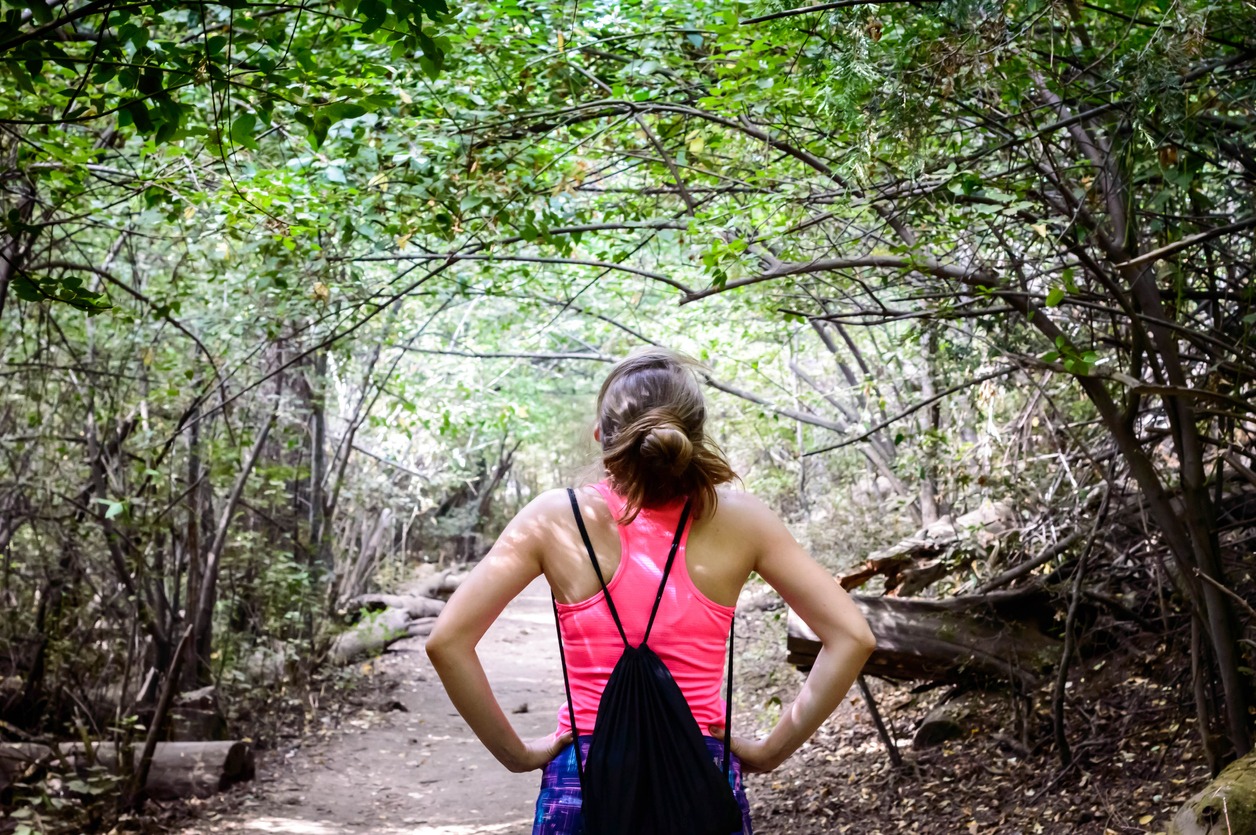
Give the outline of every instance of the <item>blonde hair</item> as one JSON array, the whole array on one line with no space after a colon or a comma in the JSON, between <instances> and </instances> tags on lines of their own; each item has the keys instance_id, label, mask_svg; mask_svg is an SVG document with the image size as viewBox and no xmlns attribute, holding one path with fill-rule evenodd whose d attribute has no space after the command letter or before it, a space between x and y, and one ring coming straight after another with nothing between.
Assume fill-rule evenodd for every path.
<instances>
[{"instance_id":1,"label":"blonde hair","mask_svg":"<svg viewBox=\"0 0 1256 835\"><path fill-rule=\"evenodd\" d=\"M667 349L653 348L637 352L616 364L603 383L596 403L603 451L603 464L617 493L626 500L621 525L632 521L643 507L659 506L685 496L692 500L692 515L698 519L715 510L718 500L716 487L737 477L718 448L704 436L705 403L695 372L700 367L694 359Z\"/></svg>"}]
</instances>

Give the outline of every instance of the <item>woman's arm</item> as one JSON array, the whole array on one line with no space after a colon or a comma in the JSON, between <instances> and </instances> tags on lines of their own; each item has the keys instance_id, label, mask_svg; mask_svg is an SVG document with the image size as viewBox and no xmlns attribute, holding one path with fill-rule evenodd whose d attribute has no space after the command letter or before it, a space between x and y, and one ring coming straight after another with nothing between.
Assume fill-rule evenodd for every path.
<instances>
[{"instance_id":1,"label":"woman's arm","mask_svg":"<svg viewBox=\"0 0 1256 835\"><path fill-rule=\"evenodd\" d=\"M757 740L734 739L733 748L748 771L769 771L777 767L805 742L839 705L875 647L875 639L867 623L847 593L794 539L777 516L758 500L747 501L743 521L759 532L755 571L779 593L785 601L819 637L823 646L799 693L767 737Z\"/></svg>"},{"instance_id":2,"label":"woman's arm","mask_svg":"<svg viewBox=\"0 0 1256 835\"><path fill-rule=\"evenodd\" d=\"M533 501L513 519L491 549L459 587L441 613L426 643L427 653L453 704L485 747L510 771L522 772L540 768L550 761L571 739L570 735L548 736L527 743L519 737L495 697L474 647L507 605L542 572L541 547L550 526L545 510L553 499L547 493Z\"/></svg>"}]
</instances>

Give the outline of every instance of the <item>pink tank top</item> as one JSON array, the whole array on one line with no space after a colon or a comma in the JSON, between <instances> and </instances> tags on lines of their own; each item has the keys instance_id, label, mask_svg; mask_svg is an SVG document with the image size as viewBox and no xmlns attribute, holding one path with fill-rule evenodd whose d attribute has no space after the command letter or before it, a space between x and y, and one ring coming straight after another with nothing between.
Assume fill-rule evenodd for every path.
<instances>
[{"instance_id":1,"label":"pink tank top","mask_svg":"<svg viewBox=\"0 0 1256 835\"><path fill-rule=\"evenodd\" d=\"M735 608L715 603L696 589L688 573L685 556L692 518L686 525L648 643L672 673L704 735L712 724L723 725L725 714L722 692L728 633ZM618 526L622 557L615 572L606 582L630 642L635 646L641 642L684 504L680 499L672 504L642 510L630 524ZM592 734L601 695L624 646L601 590L580 603L556 604L579 734ZM625 504L604 481L594 485L617 517ZM571 729L566 703L558 711L558 733ZM591 575L594 569L585 554L584 561Z\"/></svg>"}]
</instances>

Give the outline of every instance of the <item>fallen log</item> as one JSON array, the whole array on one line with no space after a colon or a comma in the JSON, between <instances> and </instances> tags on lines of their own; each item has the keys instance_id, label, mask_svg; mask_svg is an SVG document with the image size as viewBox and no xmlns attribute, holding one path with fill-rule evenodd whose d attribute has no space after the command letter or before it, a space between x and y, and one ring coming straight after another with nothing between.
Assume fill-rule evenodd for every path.
<instances>
[{"instance_id":1,"label":"fallen log","mask_svg":"<svg viewBox=\"0 0 1256 835\"><path fill-rule=\"evenodd\" d=\"M408 637L411 618L406 610L390 608L364 618L334 639L328 653L328 659L331 663L341 665L348 663L360 657L379 653L398 640Z\"/></svg>"},{"instance_id":2,"label":"fallen log","mask_svg":"<svg viewBox=\"0 0 1256 835\"><path fill-rule=\"evenodd\" d=\"M449 568L419 583L413 592L414 596L447 600L466 578L469 572L465 571L455 572Z\"/></svg>"},{"instance_id":3,"label":"fallen log","mask_svg":"<svg viewBox=\"0 0 1256 835\"><path fill-rule=\"evenodd\" d=\"M346 608L352 616L363 610L371 612L389 609L400 609L406 612L410 618L415 619L438 616L445 604L444 600L433 597L411 595L365 594L354 598L346 603Z\"/></svg>"},{"instance_id":4,"label":"fallen log","mask_svg":"<svg viewBox=\"0 0 1256 835\"><path fill-rule=\"evenodd\" d=\"M888 548L872 553L862 566L840 578L841 585L848 591L860 587L876 576L885 577L885 590L905 597L914 595L975 559L994 557L1003 546L1003 541L1018 531L1016 513L1008 503L987 501L975 510L954 519L946 516Z\"/></svg>"},{"instance_id":5,"label":"fallen log","mask_svg":"<svg viewBox=\"0 0 1256 835\"><path fill-rule=\"evenodd\" d=\"M408 637L426 637L431 633L437 619L436 617L428 617L419 619L410 623L407 629Z\"/></svg>"},{"instance_id":6,"label":"fallen log","mask_svg":"<svg viewBox=\"0 0 1256 835\"><path fill-rule=\"evenodd\" d=\"M160 742L156 744L145 788L146 795L157 800L168 800L193 797L204 798L224 790L234 784L252 779L255 771L252 747L241 741L214 742ZM131 775L139 750L106 742L96 743L88 747L76 742L50 746L30 744L0 744L0 789L23 775L46 769L55 769L63 763L82 776L94 765L103 766L116 774Z\"/></svg>"},{"instance_id":7,"label":"fallen log","mask_svg":"<svg viewBox=\"0 0 1256 835\"><path fill-rule=\"evenodd\" d=\"M937 600L853 596L854 601L868 621L878 645L863 670L867 674L896 680L924 680L964 684L1012 682L1028 690L1036 686L1040 672L1054 664L1059 654L1059 642L1045 633L1055 614L1050 595L1038 588ZM821 646L819 639L792 610L787 617L787 661L801 669L810 669Z\"/></svg>"},{"instance_id":8,"label":"fallen log","mask_svg":"<svg viewBox=\"0 0 1256 835\"><path fill-rule=\"evenodd\" d=\"M255 772L252 747L243 741L218 741L214 742L160 742L156 744L144 791L147 797L158 800L211 796L236 783L251 780ZM94 746L90 757L80 744L75 753L75 765L82 769L86 769L92 760L116 772L124 767L129 773L133 766L126 751L122 752L124 762L120 762L117 745L102 743Z\"/></svg>"},{"instance_id":9,"label":"fallen log","mask_svg":"<svg viewBox=\"0 0 1256 835\"><path fill-rule=\"evenodd\" d=\"M1229 765L1210 783L1181 807L1169 825L1169 835L1220 835L1224 833L1256 833L1256 752L1252 752Z\"/></svg>"}]
</instances>

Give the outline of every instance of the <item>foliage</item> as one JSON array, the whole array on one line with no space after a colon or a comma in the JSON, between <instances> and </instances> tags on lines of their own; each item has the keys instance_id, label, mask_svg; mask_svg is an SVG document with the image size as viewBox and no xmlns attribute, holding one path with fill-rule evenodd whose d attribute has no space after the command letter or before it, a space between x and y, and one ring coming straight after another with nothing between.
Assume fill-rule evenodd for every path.
<instances>
[{"instance_id":1,"label":"foliage","mask_svg":"<svg viewBox=\"0 0 1256 835\"><path fill-rule=\"evenodd\" d=\"M1018 507L1027 552L1080 525L1097 483L1136 484L1202 635L1197 658L1221 674L1222 691L1200 695L1205 746L1215 763L1246 746L1244 624L1231 601L1235 546L1217 531L1226 493L1252 470L1253 325L1254 25L1242 4L953 0L801 9L664 0L638 5L384 0L314 5L84 3L0 3L0 209L0 554L4 554L0 659L20 695L0 694L24 727L65 728L79 703L100 706L99 728L118 710L151 700L184 626L203 618L190 678L245 683L250 658L288 644L314 650L337 603L415 558L436 559L447 536L492 535L507 513L541 489L575 480L594 455L587 433L597 384L608 362L642 344L669 344L708 362L712 427L749 487L766 495L835 570L937 519L1001 498ZM990 563L932 590L971 590L1000 567ZM1146 550L1140 576L1166 577Z\"/></svg>"}]
</instances>

